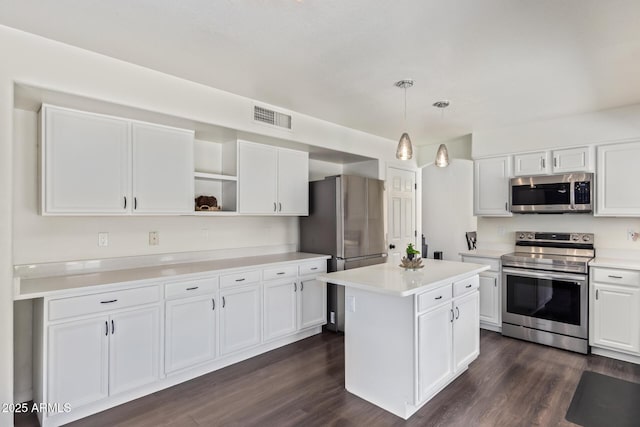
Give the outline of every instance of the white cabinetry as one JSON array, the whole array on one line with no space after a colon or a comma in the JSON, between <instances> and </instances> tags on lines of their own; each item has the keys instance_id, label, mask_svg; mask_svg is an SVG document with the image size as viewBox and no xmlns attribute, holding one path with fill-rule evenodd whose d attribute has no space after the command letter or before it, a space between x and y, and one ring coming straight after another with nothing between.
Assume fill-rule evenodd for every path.
<instances>
[{"instance_id":1,"label":"white cabinetry","mask_svg":"<svg viewBox=\"0 0 640 427\"><path fill-rule=\"evenodd\" d=\"M466 295L455 299L454 304L453 339L453 360L454 372L457 372L467 367L479 354L479 294L476 290ZM476 287L478 278L476 276Z\"/></svg>"},{"instance_id":2,"label":"white cabinetry","mask_svg":"<svg viewBox=\"0 0 640 427\"><path fill-rule=\"evenodd\" d=\"M446 384L453 374L453 330L451 326L451 321L453 314L449 303L418 316L418 353L419 357L418 372L418 380L419 390L418 401L423 401L434 394Z\"/></svg>"},{"instance_id":3,"label":"white cabinetry","mask_svg":"<svg viewBox=\"0 0 640 427\"><path fill-rule=\"evenodd\" d=\"M480 264L489 265L490 269L479 274L479 310L480 328L494 331L501 332L502 297L501 274L501 262L499 256L481 256L484 254L477 254L461 253L462 262L466 262Z\"/></svg>"},{"instance_id":4,"label":"white cabinetry","mask_svg":"<svg viewBox=\"0 0 640 427\"><path fill-rule=\"evenodd\" d=\"M136 213L143 214L174 214L193 212L193 131L179 129L46 105L43 105L41 114L42 154L42 196L41 209L43 214L60 215L119 215Z\"/></svg>"},{"instance_id":5,"label":"white cabinetry","mask_svg":"<svg viewBox=\"0 0 640 427\"><path fill-rule=\"evenodd\" d=\"M301 277L299 282L300 286L300 290L298 294L299 302L298 329L304 329L310 327L326 324L326 308L327 298L326 283L315 279L313 276ZM323 267L321 272L325 272Z\"/></svg>"},{"instance_id":6,"label":"white cabinetry","mask_svg":"<svg viewBox=\"0 0 640 427\"><path fill-rule=\"evenodd\" d=\"M261 314L261 301L260 284L248 285L222 289L220 292L222 303L220 314L220 349L221 355L224 355L259 344L261 340L261 327L262 323Z\"/></svg>"},{"instance_id":7,"label":"white cabinetry","mask_svg":"<svg viewBox=\"0 0 640 427\"><path fill-rule=\"evenodd\" d=\"M640 216L640 191L635 190L634 186L640 181L640 167L638 167L638 159L640 159L640 142L625 143L597 146L597 177L596 198L597 206L595 214L599 216Z\"/></svg>"},{"instance_id":8,"label":"white cabinetry","mask_svg":"<svg viewBox=\"0 0 640 427\"><path fill-rule=\"evenodd\" d=\"M280 148L243 141L238 141L238 212L245 214L273 214L296 215L308 215L308 153Z\"/></svg>"},{"instance_id":9,"label":"white cabinetry","mask_svg":"<svg viewBox=\"0 0 640 427\"><path fill-rule=\"evenodd\" d=\"M286 280L282 281L276 280L264 283L264 339L268 340L289 334L295 332L297 328L297 306L298 284L291 280Z\"/></svg>"},{"instance_id":10,"label":"white cabinetry","mask_svg":"<svg viewBox=\"0 0 640 427\"><path fill-rule=\"evenodd\" d=\"M548 170L549 156L549 152L542 151L544 152L538 152L514 155L514 175L518 176L539 175L546 174Z\"/></svg>"},{"instance_id":11,"label":"white cabinetry","mask_svg":"<svg viewBox=\"0 0 640 427\"><path fill-rule=\"evenodd\" d=\"M597 347L624 352L636 356L640 356L640 271L613 269L595 267L591 268L591 283L590 296L591 300L590 339L590 345Z\"/></svg>"},{"instance_id":12,"label":"white cabinetry","mask_svg":"<svg viewBox=\"0 0 640 427\"><path fill-rule=\"evenodd\" d=\"M474 160L474 215L483 216L510 216L512 215L509 209L509 181L511 174L511 156L504 156L499 157Z\"/></svg>"}]
</instances>

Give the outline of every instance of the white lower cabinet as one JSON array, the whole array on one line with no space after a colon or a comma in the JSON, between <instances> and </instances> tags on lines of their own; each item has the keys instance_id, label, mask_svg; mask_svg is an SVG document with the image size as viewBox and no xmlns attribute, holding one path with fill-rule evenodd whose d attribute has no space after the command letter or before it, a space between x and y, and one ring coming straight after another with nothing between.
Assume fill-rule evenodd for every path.
<instances>
[{"instance_id":1,"label":"white lower cabinet","mask_svg":"<svg viewBox=\"0 0 640 427\"><path fill-rule=\"evenodd\" d=\"M220 296L222 303L220 311L220 354L224 355L259 344L261 340L261 305L260 284L223 289L221 289Z\"/></svg>"},{"instance_id":2,"label":"white lower cabinet","mask_svg":"<svg viewBox=\"0 0 640 427\"><path fill-rule=\"evenodd\" d=\"M454 300L453 342L454 373L467 367L479 354L479 293L475 291Z\"/></svg>"},{"instance_id":3,"label":"white lower cabinet","mask_svg":"<svg viewBox=\"0 0 640 427\"><path fill-rule=\"evenodd\" d=\"M326 319L327 309L326 311L327 298L326 283L316 280L314 276L307 276L299 279L299 283L300 287L298 295L299 300L298 329L304 329L310 327L326 324Z\"/></svg>"},{"instance_id":4,"label":"white lower cabinet","mask_svg":"<svg viewBox=\"0 0 640 427\"><path fill-rule=\"evenodd\" d=\"M490 269L479 274L479 310L480 328L500 332L502 327L501 319L502 313L502 296L501 273L501 262L499 257L494 257L470 255L462 253L462 261L466 262L489 265Z\"/></svg>"},{"instance_id":5,"label":"white lower cabinet","mask_svg":"<svg viewBox=\"0 0 640 427\"><path fill-rule=\"evenodd\" d=\"M592 336L590 345L594 346L626 351L640 355L640 287L635 287L596 283L592 286L593 300L593 319L590 325Z\"/></svg>"},{"instance_id":6,"label":"white lower cabinet","mask_svg":"<svg viewBox=\"0 0 640 427\"><path fill-rule=\"evenodd\" d=\"M296 331L297 327L297 306L298 284L297 282L285 280L286 281L277 281L265 282L263 291L264 295L264 341L269 340L290 334Z\"/></svg>"},{"instance_id":7,"label":"white lower cabinet","mask_svg":"<svg viewBox=\"0 0 640 427\"><path fill-rule=\"evenodd\" d=\"M453 330L451 326L452 313L450 304L447 304L423 314L418 317L418 352L419 356L418 373L419 394L418 401L423 401L436 392L448 381L453 374Z\"/></svg>"}]
</instances>

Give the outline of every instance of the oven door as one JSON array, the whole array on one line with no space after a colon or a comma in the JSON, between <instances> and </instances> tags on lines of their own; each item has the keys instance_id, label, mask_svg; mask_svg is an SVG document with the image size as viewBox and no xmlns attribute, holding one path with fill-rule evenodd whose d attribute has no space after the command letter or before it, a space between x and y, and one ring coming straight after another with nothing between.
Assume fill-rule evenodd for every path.
<instances>
[{"instance_id":1,"label":"oven door","mask_svg":"<svg viewBox=\"0 0 640 427\"><path fill-rule=\"evenodd\" d=\"M580 338L588 338L587 321L588 316L587 305L588 280L586 275L572 274L513 268L503 268L503 291L502 318L503 322Z\"/></svg>"}]
</instances>

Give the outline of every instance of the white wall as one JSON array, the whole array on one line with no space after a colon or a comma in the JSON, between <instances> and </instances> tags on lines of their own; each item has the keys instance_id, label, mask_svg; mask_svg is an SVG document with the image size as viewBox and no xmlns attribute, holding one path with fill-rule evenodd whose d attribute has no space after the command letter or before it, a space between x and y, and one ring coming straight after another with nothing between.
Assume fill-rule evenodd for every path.
<instances>
[{"instance_id":1,"label":"white wall","mask_svg":"<svg viewBox=\"0 0 640 427\"><path fill-rule=\"evenodd\" d=\"M422 231L425 236L428 247L428 257L432 259L434 251L443 251L444 260L460 260L458 253L467 250L465 232L477 230L476 218L473 214L473 161L461 159L453 159L448 167L440 168L432 164L422 168Z\"/></svg>"},{"instance_id":2,"label":"white wall","mask_svg":"<svg viewBox=\"0 0 640 427\"><path fill-rule=\"evenodd\" d=\"M442 141L440 142L446 145L450 160L451 159L455 158L462 159L471 159L472 141L472 135L470 134L453 139ZM417 158L417 162L420 167L434 163L437 151L441 143L437 144L421 146L417 148L418 153Z\"/></svg>"}]
</instances>

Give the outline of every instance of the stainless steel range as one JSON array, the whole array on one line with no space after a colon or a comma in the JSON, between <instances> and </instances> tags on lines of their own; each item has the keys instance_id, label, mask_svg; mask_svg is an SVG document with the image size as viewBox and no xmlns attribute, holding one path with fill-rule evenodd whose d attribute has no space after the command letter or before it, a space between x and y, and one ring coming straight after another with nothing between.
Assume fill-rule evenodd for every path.
<instances>
[{"instance_id":1,"label":"stainless steel range","mask_svg":"<svg viewBox=\"0 0 640 427\"><path fill-rule=\"evenodd\" d=\"M502 284L502 334L504 335L587 354L589 349L588 344L588 262L595 256L594 235L589 233L516 232L515 252L501 256L503 269Z\"/></svg>"}]
</instances>

